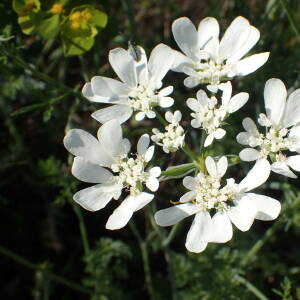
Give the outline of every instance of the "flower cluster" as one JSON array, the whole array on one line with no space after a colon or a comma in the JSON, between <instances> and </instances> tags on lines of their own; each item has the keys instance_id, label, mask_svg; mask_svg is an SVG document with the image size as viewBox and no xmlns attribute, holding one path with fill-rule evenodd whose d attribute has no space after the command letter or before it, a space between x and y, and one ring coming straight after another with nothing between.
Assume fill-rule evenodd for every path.
<instances>
[{"instance_id":1,"label":"flower cluster","mask_svg":"<svg viewBox=\"0 0 300 300\"><path fill-rule=\"evenodd\" d=\"M260 133L251 118L245 118L242 123L245 131L237 135L237 142L250 147L241 151L239 155L242 161L257 161L243 180L236 184L235 178L223 179L229 164L226 154L215 158L210 155L214 140L222 139L227 131L223 128L230 116L247 103L250 94L243 92L233 95L230 79L237 76L243 76L255 71L267 61L269 53L265 52L243 58L250 49L259 41L260 32L244 18L239 16L233 21L225 32L223 38L219 40L219 26L216 19L209 17L201 21L197 30L190 20L184 17L174 21L172 28L174 38L183 54L161 43L153 49L148 60L144 49L140 46L129 46L128 50L117 48L110 51L109 62L120 80L99 76L94 77L84 85L82 93L88 100L108 105L92 113L92 117L102 124L98 130L97 139L83 130L73 129L68 132L64 140L65 147L75 156L72 168L72 174L81 181L97 184L77 192L73 199L84 208L93 211L104 208L111 199L118 200L123 193L125 198L108 219L106 229L119 229L127 224L134 212L142 208L154 199L154 192L159 189L159 178L183 178L183 185L188 191L177 200L170 202L177 205L157 211L154 217L157 224L161 226L170 226L191 215L195 215L193 222L186 239L186 248L190 251L199 253L204 250L209 242L224 243L230 240L233 234L232 223L241 231L248 231L255 219L267 221L274 220L279 215L281 208L280 202L270 197L250 192L265 183L272 171L294 178L297 176L290 170L300 171L300 90L293 91L286 102L287 92L285 86L279 79L271 79L267 81L264 92L266 115L261 113L257 122L266 128L266 133ZM185 103L192 112L190 122L183 121L181 110L165 111L165 120L158 110L172 107L174 100L171 96L174 87L164 85L162 81L170 70L188 75L183 84L190 89L202 83L208 91L201 89L196 92L195 98L188 98ZM151 125L157 119L164 128L145 128L151 136L145 134L140 137L137 144L137 154L130 154L130 143L122 134L122 124L131 118L133 114L137 123L147 117ZM154 155L154 145L150 146L150 139L166 153L176 152L182 149L189 157L193 163L170 167L162 173L159 166L147 167ZM183 128L187 123L198 131L202 129L202 144L199 139L200 156L189 147L185 138L189 129ZM287 156L287 151L299 153L298 155ZM185 176L193 170L195 176Z\"/></svg>"}]
</instances>

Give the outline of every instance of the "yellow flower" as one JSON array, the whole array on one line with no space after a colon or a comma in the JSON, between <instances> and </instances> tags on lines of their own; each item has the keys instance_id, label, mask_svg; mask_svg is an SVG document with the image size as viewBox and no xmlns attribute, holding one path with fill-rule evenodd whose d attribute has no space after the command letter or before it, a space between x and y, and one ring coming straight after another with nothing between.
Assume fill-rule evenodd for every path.
<instances>
[{"instance_id":1,"label":"yellow flower","mask_svg":"<svg viewBox=\"0 0 300 300\"><path fill-rule=\"evenodd\" d=\"M52 5L51 10L50 10L52 14L59 14L57 15L65 13L65 9L63 7L60 3L56 3Z\"/></svg>"},{"instance_id":2,"label":"yellow flower","mask_svg":"<svg viewBox=\"0 0 300 300\"><path fill-rule=\"evenodd\" d=\"M79 29L83 23L84 24L87 23L92 17L91 13L89 11L85 10L81 11L77 11L73 13L69 16L69 18L71 22L71 28L75 30Z\"/></svg>"}]
</instances>

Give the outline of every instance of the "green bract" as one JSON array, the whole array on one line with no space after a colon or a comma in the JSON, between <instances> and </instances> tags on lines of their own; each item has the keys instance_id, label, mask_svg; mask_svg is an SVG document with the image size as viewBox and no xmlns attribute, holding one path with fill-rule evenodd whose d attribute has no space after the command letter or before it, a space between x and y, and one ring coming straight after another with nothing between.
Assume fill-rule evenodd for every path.
<instances>
[{"instance_id":1,"label":"green bract","mask_svg":"<svg viewBox=\"0 0 300 300\"><path fill-rule=\"evenodd\" d=\"M36 34L45 39L55 38L60 33L62 38L63 46L65 55L78 55L90 50L94 43L94 38L98 32L98 28L102 28L106 26L107 22L107 15L101 11L97 10L91 5L84 5L73 8L69 14L67 14L66 4L69 1L65 0L50 1L42 5L39 0L13 0L13 9L18 15L18 22L23 32L28 35Z\"/></svg>"},{"instance_id":2,"label":"green bract","mask_svg":"<svg viewBox=\"0 0 300 300\"><path fill-rule=\"evenodd\" d=\"M102 28L106 26L107 20L107 15L99 10L95 10L91 5L82 5L82 6L74 8L71 12L68 17L64 19L61 30L62 36L63 46L65 55L76 55L81 54L89 50L93 46L94 42L94 37L97 35L98 31L97 27Z\"/></svg>"}]
</instances>

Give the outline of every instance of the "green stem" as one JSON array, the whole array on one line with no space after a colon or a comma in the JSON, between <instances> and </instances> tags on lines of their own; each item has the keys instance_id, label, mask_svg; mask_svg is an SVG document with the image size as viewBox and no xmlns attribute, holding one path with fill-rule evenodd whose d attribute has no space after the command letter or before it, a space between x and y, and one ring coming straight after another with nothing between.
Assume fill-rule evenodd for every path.
<instances>
[{"instance_id":1,"label":"green stem","mask_svg":"<svg viewBox=\"0 0 300 300\"><path fill-rule=\"evenodd\" d=\"M182 149L190 158L194 163L196 167L197 165L198 167L198 158L197 156L186 143L182 148Z\"/></svg>"},{"instance_id":2,"label":"green stem","mask_svg":"<svg viewBox=\"0 0 300 300\"><path fill-rule=\"evenodd\" d=\"M256 254L264 245L268 240L274 233L281 224L281 222L277 221L277 222L273 224L273 226L269 228L261 239L256 242L244 257L241 262L240 264L242 267L248 264L252 257L256 255Z\"/></svg>"},{"instance_id":3,"label":"green stem","mask_svg":"<svg viewBox=\"0 0 300 300\"><path fill-rule=\"evenodd\" d=\"M262 300L268 300L268 298L259 290L251 283L244 278L238 275L236 275L235 278L238 282L242 284L251 292L259 299Z\"/></svg>"},{"instance_id":4,"label":"green stem","mask_svg":"<svg viewBox=\"0 0 300 300\"><path fill-rule=\"evenodd\" d=\"M147 289L150 299L154 300L156 299L154 290L153 285L151 271L150 267L149 256L147 246L147 242L143 240L134 222L132 220L129 222L129 226L131 229L138 242L139 246L141 250L142 257L145 275L145 280L147 288Z\"/></svg>"},{"instance_id":5,"label":"green stem","mask_svg":"<svg viewBox=\"0 0 300 300\"><path fill-rule=\"evenodd\" d=\"M83 216L80 208L77 204L73 204L73 209L78 219L80 231L82 242L84 250L85 255L89 254L90 250L90 246L89 245L87 232Z\"/></svg>"},{"instance_id":6,"label":"green stem","mask_svg":"<svg viewBox=\"0 0 300 300\"><path fill-rule=\"evenodd\" d=\"M203 129L200 142L200 154L202 154L203 149L206 137L207 136L205 131Z\"/></svg>"},{"instance_id":7,"label":"green stem","mask_svg":"<svg viewBox=\"0 0 300 300\"><path fill-rule=\"evenodd\" d=\"M5 256L26 267L30 269L31 269L42 272L51 279L68 287L79 292L90 295L92 294L92 291L83 287L82 286L67 279L61 276L57 275L50 271L45 269L42 267L33 263L25 258L17 254L2 246L0 246L0 253Z\"/></svg>"},{"instance_id":8,"label":"green stem","mask_svg":"<svg viewBox=\"0 0 300 300\"><path fill-rule=\"evenodd\" d=\"M285 0L279 0L279 1L283 8L288 18L292 28L297 37L300 39L300 29L296 20L295 19L294 15L291 10L287 1Z\"/></svg>"},{"instance_id":9,"label":"green stem","mask_svg":"<svg viewBox=\"0 0 300 300\"><path fill-rule=\"evenodd\" d=\"M163 242L163 246L165 247L169 245L172 241L176 235L181 226L181 223L179 222L175 224L172 228L168 235Z\"/></svg>"},{"instance_id":10,"label":"green stem","mask_svg":"<svg viewBox=\"0 0 300 300\"><path fill-rule=\"evenodd\" d=\"M167 263L168 271L168 275L171 288L172 298L173 300L177 300L178 298L177 296L176 281L173 263L172 254L168 245L171 241L170 235L166 238L165 234L161 229L156 223L153 217L153 212L150 212L149 215L150 220L153 227L156 232L161 239L164 252L165 259ZM164 242L169 238L170 238L169 242L168 243ZM172 239L174 236L175 232L172 233Z\"/></svg>"},{"instance_id":11,"label":"green stem","mask_svg":"<svg viewBox=\"0 0 300 300\"><path fill-rule=\"evenodd\" d=\"M134 17L133 6L132 0L123 0L123 5L127 11L129 21L131 37L135 42L138 38L136 29L137 28Z\"/></svg>"},{"instance_id":12,"label":"green stem","mask_svg":"<svg viewBox=\"0 0 300 300\"><path fill-rule=\"evenodd\" d=\"M168 123L162 116L155 108L153 108L154 112L155 110L156 116L158 120L164 127L168 125Z\"/></svg>"},{"instance_id":13,"label":"green stem","mask_svg":"<svg viewBox=\"0 0 300 300\"><path fill-rule=\"evenodd\" d=\"M12 59L15 63L17 65L21 67L30 71L33 75L35 77L39 79L44 82L45 82L66 93L71 94L78 97L82 99L84 99L80 92L77 91L52 78L46 74L38 71L35 68L20 57L14 53L9 52L2 48L0 51L2 54Z\"/></svg>"}]
</instances>

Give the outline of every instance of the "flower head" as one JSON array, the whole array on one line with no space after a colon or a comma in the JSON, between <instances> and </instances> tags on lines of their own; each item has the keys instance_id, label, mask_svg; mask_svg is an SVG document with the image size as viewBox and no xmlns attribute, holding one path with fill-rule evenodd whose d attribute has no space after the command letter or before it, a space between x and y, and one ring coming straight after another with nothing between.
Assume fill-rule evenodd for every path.
<instances>
[{"instance_id":1,"label":"flower head","mask_svg":"<svg viewBox=\"0 0 300 300\"><path fill-rule=\"evenodd\" d=\"M271 79L266 82L264 93L265 106L266 110L266 114L259 114L258 123L266 128L265 134L259 132L257 127L253 120L249 118L244 119L242 124L246 131L238 134L237 141L241 144L250 146L252 148L246 148L240 152L240 159L247 161L251 161L259 159L264 159L271 158L272 164L268 167L275 172L293 178L297 178L290 168L300 172L300 155L287 156L287 151L296 152L300 153L300 120L300 88L291 93L287 100L287 91L283 82L278 79Z\"/></svg>"},{"instance_id":2,"label":"flower head","mask_svg":"<svg viewBox=\"0 0 300 300\"><path fill-rule=\"evenodd\" d=\"M219 25L216 19L211 17L207 17L201 21L197 30L189 18L183 17L178 19L173 22L172 29L175 40L184 55L176 51L174 63L172 69L178 72L182 72L189 76L184 81L185 86L191 88L196 86L201 83L209 84L212 90L216 91L220 82L225 81L236 76L244 76L255 71L267 61L269 53L262 53L253 55L243 59L241 58L259 41L260 33L256 28L250 25L247 19L240 16L235 18L225 32L223 38L219 41Z\"/></svg>"},{"instance_id":3,"label":"flower head","mask_svg":"<svg viewBox=\"0 0 300 300\"><path fill-rule=\"evenodd\" d=\"M173 113L169 111L165 113L165 118L170 124L166 126L165 127L165 132L161 132L156 128L152 129L152 132L155 134L151 136L152 141L153 141L158 145L162 146L165 153L174 152L176 152L179 148L183 146L184 142L184 136L185 138L184 129L178 124L181 120L182 116L181 112L177 110Z\"/></svg>"},{"instance_id":4,"label":"flower head","mask_svg":"<svg viewBox=\"0 0 300 300\"><path fill-rule=\"evenodd\" d=\"M91 101L109 104L113 104L113 106L98 110L92 114L92 117L102 123L112 119L118 119L121 124L129 119L133 112L136 112L136 120L140 121L146 117L154 119L156 115L153 109L158 106L163 107L169 107L173 105L174 101L169 95L173 92L173 87L169 86L161 89L162 85L162 80L170 68L173 62L173 55L171 50L167 45L160 44L153 49L148 62L144 49L138 46L132 47L127 50L121 48L117 48L110 51L109 56L109 60L111 65L121 81L115 80L110 78L99 76L93 77L90 83L86 83L82 91L83 95ZM138 51L138 58L136 54Z\"/></svg>"},{"instance_id":5,"label":"flower head","mask_svg":"<svg viewBox=\"0 0 300 300\"><path fill-rule=\"evenodd\" d=\"M206 91L200 90L197 93L197 99L191 98L187 99L187 104L190 109L195 112L190 115L194 118L191 122L192 127L197 128L201 127L207 132L207 136L204 145L206 147L212 143L214 139L219 139L223 138L227 131L221 128L226 118L230 114L236 111L242 107L247 101L249 97L248 93L243 92L236 95L232 97L232 86L230 82L220 84L220 88L223 92L222 97L222 102L218 103L217 97L213 96L209 98L205 92Z\"/></svg>"},{"instance_id":6,"label":"flower head","mask_svg":"<svg viewBox=\"0 0 300 300\"><path fill-rule=\"evenodd\" d=\"M139 140L137 146L137 153L135 157L129 157L130 143L127 139L123 139L121 126L117 120L111 120L100 127L98 133L98 140L83 130L77 129L73 129L68 132L64 139L64 146L75 156L72 168L72 174L81 181L92 183L97 183L94 186L81 190L74 195L73 199L79 204L87 210L96 211L105 207L108 202L112 199L118 200L121 195L122 190L125 189L129 194L119 207L113 213L108 220L105 228L112 229L118 229L124 227L128 222L134 212L142 208L152 200L154 195L149 193L143 192L143 183L152 191L157 191L159 184L157 178L160 174L160 168L156 166L146 171L146 166L153 156L154 146L149 146L150 139L148 135L143 135Z\"/></svg>"},{"instance_id":7,"label":"flower head","mask_svg":"<svg viewBox=\"0 0 300 300\"><path fill-rule=\"evenodd\" d=\"M192 252L202 252L206 247L209 242L222 243L229 241L232 237L232 227L231 222L242 231L246 231L250 229L254 219L265 220L272 220L276 218L280 212L281 206L277 200L261 195L247 192L257 187L266 181L270 172L267 168L262 168L267 164L265 160L259 160L253 168L238 185L233 178L227 179L226 184L222 185L221 179L227 170L227 159L224 155L216 163L212 157L207 157L205 162L207 173L200 173L195 177L188 176L184 178L183 184L189 191L182 196L179 200L182 204L158 211L155 215L156 223L162 226L170 226L191 215L196 215L186 238L186 248ZM213 218L210 214L214 212Z\"/></svg>"}]
</instances>

